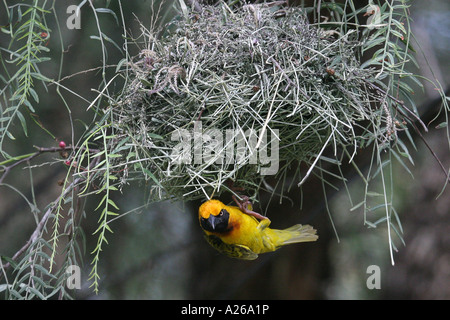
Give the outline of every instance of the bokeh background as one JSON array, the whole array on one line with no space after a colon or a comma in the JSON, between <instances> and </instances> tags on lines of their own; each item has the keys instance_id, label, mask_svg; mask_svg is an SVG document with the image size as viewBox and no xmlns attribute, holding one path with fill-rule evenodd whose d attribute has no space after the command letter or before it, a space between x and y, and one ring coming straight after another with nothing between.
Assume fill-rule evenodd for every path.
<instances>
[{"instance_id":1,"label":"bokeh background","mask_svg":"<svg viewBox=\"0 0 450 320\"><path fill-rule=\"evenodd\" d=\"M272 254L263 255L255 261L233 260L219 254L204 241L197 219L198 202L169 202L157 203L123 215L109 225L115 233L108 235L108 244L102 252L100 266L101 283L99 295L95 295L89 287L90 255L97 239L93 235L99 213L94 210L99 199L91 198L86 203L83 225L86 241L84 264L82 268L82 289L72 292L75 299L450 299L450 192L448 188L437 198L445 184L445 176L424 143L415 135L417 151L411 151L415 164L409 167L413 177L400 166L393 168L396 207L401 219L405 244L396 241L395 265L391 264L386 230L383 225L372 229L364 226L362 210L351 211L347 191L357 197L364 185L350 167L344 169L349 178L348 191L342 184L339 191L327 190L328 200L324 201L321 183L312 178L301 191L294 188L288 193L291 201L263 203L274 227L283 228L298 223L310 223L318 230L319 240L315 243L288 246ZM60 79L77 73L61 83L91 101L97 94L91 88L98 88L102 76L96 68L101 65L102 51L98 41L89 37L98 33L94 15L86 5L81 9L81 29L70 30L64 27L68 15L65 9L78 1L55 1L55 9L62 34L52 33L48 45L54 58L42 65L43 73L56 79L62 63ZM421 46L416 55L420 68L417 73L439 81L446 90L450 85L450 31L450 2L443 0L411 1L410 9L415 37ZM27 241L36 224L23 197L7 188L0 187L0 254L11 256ZM34 168L32 182L27 169L15 168L8 178L27 198L34 197L40 211L58 196L61 190L58 181L64 178L67 168L61 164ZM440 99L433 85L425 83L425 91L416 91L415 98L425 123L431 123L424 137L447 169L450 165L447 131L435 127L446 120L444 113L439 114ZM70 142L72 135L68 111L55 86L38 87L40 122L61 140ZM139 24L163 23L174 17L173 1L166 1L161 7L159 19L153 18L160 1L123 1L122 5L128 33L139 36ZM17 140L8 142L8 151L16 155L32 152L33 145L45 147L57 146L57 142L31 122L29 132L37 133L24 137L18 124ZM60 90L70 108L74 124L75 141L83 131L85 122L91 121L93 115L85 110L89 103L65 90ZM144 186L130 184L114 200L125 213L145 204L147 190ZM112 14L100 14L100 23L111 39L120 44L123 30ZM378 265L381 271L381 289L368 289L366 285L369 265ZM113 66L123 57L121 50L107 43L108 55L106 64ZM55 155L50 154L39 157L39 163L51 162ZM121 9L114 0L108 6L117 13ZM331 212L337 237L325 208L326 204ZM5 34L0 34L2 48L9 39ZM94 1L96 7L105 7L108 1ZM0 12L0 25L5 25L5 12ZM56 30L55 21L48 21L50 28ZM61 39L65 46L61 63ZM15 1L5 1L12 6Z\"/></svg>"}]
</instances>

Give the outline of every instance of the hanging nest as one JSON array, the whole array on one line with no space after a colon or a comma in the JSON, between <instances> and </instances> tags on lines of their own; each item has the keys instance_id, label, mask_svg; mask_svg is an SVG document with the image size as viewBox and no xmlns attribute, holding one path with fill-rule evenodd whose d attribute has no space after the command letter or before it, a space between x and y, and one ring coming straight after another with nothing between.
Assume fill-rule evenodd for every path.
<instances>
[{"instance_id":1,"label":"hanging nest","mask_svg":"<svg viewBox=\"0 0 450 320\"><path fill-rule=\"evenodd\" d=\"M343 34L339 28L323 30L320 26L310 24L302 8L267 5L245 5L232 10L224 4L216 6L204 6L201 12L181 11L179 16L161 30L142 29L142 43L138 44L141 53L120 66L127 83L126 89L110 108L113 118L112 127L120 142L113 148L123 155L121 164L126 166L123 180L134 178L151 182L151 199L181 198L185 200L216 196L228 188L230 180L235 185L243 188L253 198L261 188L274 190L266 178L275 176L275 181L284 181L287 171L294 169L296 184L301 185L322 160L339 164L345 155L350 162L359 149L367 146L375 140L385 142L393 138L392 121L385 97L380 96L368 84L377 74L373 68L362 67L359 60L363 45L354 29ZM306 164L308 169L301 173L299 169L301 163Z\"/></svg>"}]
</instances>

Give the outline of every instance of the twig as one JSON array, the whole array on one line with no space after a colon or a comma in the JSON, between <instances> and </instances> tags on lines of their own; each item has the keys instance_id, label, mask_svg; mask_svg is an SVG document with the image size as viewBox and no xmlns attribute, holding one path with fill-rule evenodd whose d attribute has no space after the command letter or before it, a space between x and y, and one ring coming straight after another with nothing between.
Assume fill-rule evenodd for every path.
<instances>
[{"instance_id":1,"label":"twig","mask_svg":"<svg viewBox=\"0 0 450 320\"><path fill-rule=\"evenodd\" d=\"M64 148L56 147L54 148L39 148L37 149L39 150L34 153L28 154L28 156L25 155L25 156L12 164L4 167L3 174L0 179L0 183L1 185L3 181L10 171L15 167L19 165L24 162L27 162L38 156L43 153L48 152L64 151L65 149L69 149L68 147ZM14 161L14 159L10 159L2 163L8 163L6 162ZM18 158L17 156L16 159Z\"/></svg>"},{"instance_id":2,"label":"twig","mask_svg":"<svg viewBox=\"0 0 450 320\"><path fill-rule=\"evenodd\" d=\"M186 0L187 4L192 8L196 9L194 10L200 13L202 12L202 8L200 4L199 4L197 0Z\"/></svg>"},{"instance_id":3,"label":"twig","mask_svg":"<svg viewBox=\"0 0 450 320\"><path fill-rule=\"evenodd\" d=\"M428 132L428 128L426 126L422 121L419 116L418 117L415 113L408 109L403 101L398 99L391 95L387 92L366 79L362 80L377 91L386 95L391 99L395 101L396 103L400 105L411 115L415 118L417 122L419 122L426 132ZM396 109L400 112L407 118L410 120L412 119L407 115L400 109Z\"/></svg>"},{"instance_id":4,"label":"twig","mask_svg":"<svg viewBox=\"0 0 450 320\"><path fill-rule=\"evenodd\" d=\"M415 130L418 135L440 166L446 177L446 180L450 181L450 172L447 171L440 160L436 154L432 149L418 128L409 116L401 109L396 109L404 116L411 121L411 123ZM408 111L408 113L412 115L420 125L424 128L425 132L429 132L426 126L423 122L415 113L410 110L405 106L404 102L394 97L385 91L374 84L364 79L364 81L376 90L386 95L397 103L402 106L404 110Z\"/></svg>"},{"instance_id":5,"label":"twig","mask_svg":"<svg viewBox=\"0 0 450 320\"><path fill-rule=\"evenodd\" d=\"M450 170L448 173L447 171L437 155L436 154L423 136L420 131L414 123L412 123L413 126L416 132L419 136L422 141L428 149L432 155L438 163L444 173L446 177L446 180L450 182Z\"/></svg>"},{"instance_id":6,"label":"twig","mask_svg":"<svg viewBox=\"0 0 450 320\"><path fill-rule=\"evenodd\" d=\"M59 147L51 147L47 148L34 146L37 150L36 152L25 155L22 156L22 158L16 157L17 161L8 166L4 166L3 173L3 174L0 178L0 183L1 185L5 178L12 169L22 163L27 162L40 155L44 153L57 152L62 152L68 150L77 150L81 147L77 147L67 146L63 148ZM0 164L1 167L3 163L3 164L14 161L14 158L13 158L3 162L1 163ZM99 151L100 150L95 149L91 149L89 150L95 153Z\"/></svg>"},{"instance_id":7,"label":"twig","mask_svg":"<svg viewBox=\"0 0 450 320\"><path fill-rule=\"evenodd\" d=\"M92 72L97 71L103 69L103 66L99 66L101 67L97 67L85 70L80 71L69 75L62 78L57 81L55 81L51 82L47 85L50 86L61 83L61 82L71 78L78 75L85 74L89 72ZM117 65L105 65L105 68L117 68ZM71 46L70 44L69 46Z\"/></svg>"},{"instance_id":8,"label":"twig","mask_svg":"<svg viewBox=\"0 0 450 320\"><path fill-rule=\"evenodd\" d=\"M29 239L21 249L17 251L15 255L12 258L12 260L16 260L19 257L35 242L42 230L48 218L53 211L57 205L58 201L60 197L64 197L71 189L75 185L79 182L81 178L77 178L79 179L74 180L56 200L52 206L48 208L48 209L43 216L40 221L36 228L32 234ZM10 266L9 262L2 266L5 272ZM0 279L2 278L3 274L0 274Z\"/></svg>"},{"instance_id":9,"label":"twig","mask_svg":"<svg viewBox=\"0 0 450 320\"><path fill-rule=\"evenodd\" d=\"M73 181L57 198L53 203L53 205L49 207L41 219L36 228L25 245L16 252L12 258L13 262L18 258L37 240L45 225L48 219L52 213L58 205L60 199L65 197L77 184L84 180L83 175ZM90 165L90 169L95 167L99 161L101 157L97 157ZM10 262L9 262L1 266L4 273L10 266ZM59 148L40 148L44 150L41 152L50 152L49 149L61 149ZM0 280L1 280L4 274L0 274ZM0 264L2 263L0 259Z\"/></svg>"}]
</instances>

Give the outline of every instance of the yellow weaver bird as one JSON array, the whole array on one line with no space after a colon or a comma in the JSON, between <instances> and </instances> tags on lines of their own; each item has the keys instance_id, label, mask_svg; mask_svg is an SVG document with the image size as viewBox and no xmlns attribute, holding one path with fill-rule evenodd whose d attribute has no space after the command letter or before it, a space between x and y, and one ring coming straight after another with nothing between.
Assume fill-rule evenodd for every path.
<instances>
[{"instance_id":1,"label":"yellow weaver bird","mask_svg":"<svg viewBox=\"0 0 450 320\"><path fill-rule=\"evenodd\" d=\"M272 229L268 227L271 221L267 218L253 211L248 202L244 204L237 202L240 207L228 206L218 200L209 200L200 206L199 211L199 219L200 225L204 231L207 242L218 251L230 257L248 260L253 260L257 258L259 254L274 251L285 245L293 243L315 241L317 240L316 230L309 225L302 225L298 224L283 230ZM255 218L262 219L259 221Z\"/></svg>"}]
</instances>

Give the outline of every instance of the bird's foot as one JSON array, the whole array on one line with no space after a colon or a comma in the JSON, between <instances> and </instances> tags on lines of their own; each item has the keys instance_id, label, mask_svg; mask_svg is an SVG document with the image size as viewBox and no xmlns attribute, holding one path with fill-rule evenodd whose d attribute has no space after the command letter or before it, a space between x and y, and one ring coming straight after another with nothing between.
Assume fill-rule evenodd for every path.
<instances>
[{"instance_id":1,"label":"bird's foot","mask_svg":"<svg viewBox=\"0 0 450 320\"><path fill-rule=\"evenodd\" d=\"M269 218L260 214L256 212L252 211L252 205L247 196L239 196L243 199L242 200L238 200L233 194L232 198L236 203L241 211L246 214L254 217L260 220L270 220Z\"/></svg>"}]
</instances>

